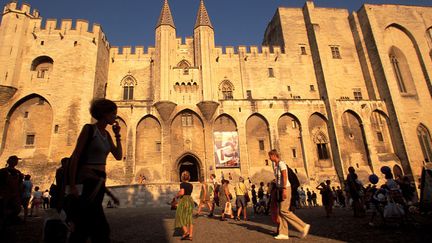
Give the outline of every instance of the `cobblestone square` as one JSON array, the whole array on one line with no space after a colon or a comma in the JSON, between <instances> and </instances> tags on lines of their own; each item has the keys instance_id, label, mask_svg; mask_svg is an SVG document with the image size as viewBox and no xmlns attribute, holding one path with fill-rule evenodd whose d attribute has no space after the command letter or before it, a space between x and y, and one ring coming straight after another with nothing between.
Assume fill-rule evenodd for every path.
<instances>
[{"instance_id":1,"label":"cobblestone square","mask_svg":"<svg viewBox=\"0 0 432 243\"><path fill-rule=\"evenodd\" d=\"M384 227L369 227L368 222L369 217L359 218L354 218L348 209L335 209L335 217L325 218L323 207L296 210L296 214L312 226L307 239L300 239L300 233L290 229L290 242L366 242L370 241L379 242L427 242L432 238L431 225L431 219L427 220L423 217L418 219L418 224L408 223L402 226L389 225ZM174 231L174 222L175 212L166 208L105 209L111 227L113 243L156 242L181 242L179 231ZM250 217L249 221L239 221L229 220L225 222L220 221L218 217L210 218L203 216L194 220L194 242L279 242L273 239L272 234L275 228L269 216L260 215L256 216L249 212ZM9 228L7 237L2 237L1 243L6 238L4 242L29 243L41 242L42 233L43 217L32 218L26 223Z\"/></svg>"}]
</instances>

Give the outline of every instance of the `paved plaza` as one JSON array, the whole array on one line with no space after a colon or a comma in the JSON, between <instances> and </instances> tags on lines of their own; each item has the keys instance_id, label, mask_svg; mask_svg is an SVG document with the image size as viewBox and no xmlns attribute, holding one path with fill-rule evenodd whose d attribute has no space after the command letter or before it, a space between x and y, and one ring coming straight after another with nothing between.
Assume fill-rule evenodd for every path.
<instances>
[{"instance_id":1,"label":"paved plaza","mask_svg":"<svg viewBox=\"0 0 432 243\"><path fill-rule=\"evenodd\" d=\"M323 207L307 209L296 210L297 215L312 225L309 236L305 239L300 239L300 233L294 230L290 231L290 242L367 242L372 240L376 242L427 242L432 238L431 223L423 217L419 218L420 225L410 223L404 226L369 227L368 222L368 217L359 219L353 218L350 211L345 209L335 209L335 216L331 218L325 218ZM113 243L156 242L180 242L180 232L173 231L175 211L171 211L167 208L154 208L106 209L106 213L111 226ZM198 217L194 222L195 228L193 242L277 242L271 235L275 228L268 216L254 216L251 212L250 221L238 221L230 220L223 222L216 218ZM7 237L2 237L1 242L33 243L41 242L42 234L43 217L32 217L28 222L9 228Z\"/></svg>"}]
</instances>

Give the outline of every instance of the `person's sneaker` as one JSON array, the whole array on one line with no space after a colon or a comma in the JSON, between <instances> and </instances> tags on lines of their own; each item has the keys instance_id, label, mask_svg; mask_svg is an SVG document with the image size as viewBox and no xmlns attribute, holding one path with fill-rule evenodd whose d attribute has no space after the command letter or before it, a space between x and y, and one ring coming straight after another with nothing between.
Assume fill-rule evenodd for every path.
<instances>
[{"instance_id":1,"label":"person's sneaker","mask_svg":"<svg viewBox=\"0 0 432 243\"><path fill-rule=\"evenodd\" d=\"M289 239L289 236L287 235L280 234L276 236L273 238L279 240Z\"/></svg>"},{"instance_id":2,"label":"person's sneaker","mask_svg":"<svg viewBox=\"0 0 432 243\"><path fill-rule=\"evenodd\" d=\"M310 228L310 224L306 224L305 229L304 227L304 231L302 235L302 238L306 238L307 234L308 235Z\"/></svg>"}]
</instances>

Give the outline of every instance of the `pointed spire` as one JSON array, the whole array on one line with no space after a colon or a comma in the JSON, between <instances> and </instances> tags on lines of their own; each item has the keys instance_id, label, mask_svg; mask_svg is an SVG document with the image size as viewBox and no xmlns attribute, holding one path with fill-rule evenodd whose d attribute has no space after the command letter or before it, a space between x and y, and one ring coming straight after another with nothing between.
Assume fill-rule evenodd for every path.
<instances>
[{"instance_id":1,"label":"pointed spire","mask_svg":"<svg viewBox=\"0 0 432 243\"><path fill-rule=\"evenodd\" d=\"M208 26L213 29L213 27L212 25L206 9L203 0L200 1L200 6L198 12L196 21L194 29L200 26Z\"/></svg>"},{"instance_id":2,"label":"pointed spire","mask_svg":"<svg viewBox=\"0 0 432 243\"><path fill-rule=\"evenodd\" d=\"M169 25L175 28L175 27L171 12L168 2L168 0L165 0L162 8L161 12L156 28L160 26L161 25Z\"/></svg>"}]
</instances>

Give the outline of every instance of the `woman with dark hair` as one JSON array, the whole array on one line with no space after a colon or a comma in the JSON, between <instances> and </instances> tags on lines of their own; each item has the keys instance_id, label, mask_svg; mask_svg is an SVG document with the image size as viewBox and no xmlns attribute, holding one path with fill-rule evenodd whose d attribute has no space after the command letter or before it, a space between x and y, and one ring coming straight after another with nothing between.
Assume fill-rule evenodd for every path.
<instances>
[{"instance_id":1,"label":"woman with dark hair","mask_svg":"<svg viewBox=\"0 0 432 243\"><path fill-rule=\"evenodd\" d=\"M103 210L102 203L105 192L112 197L114 202L118 203L118 199L113 196L105 187L106 175L106 158L110 152L118 160L122 160L122 151L120 131L120 126L116 120L117 116L117 105L110 100L104 99L97 99L92 102L90 109L91 116L98 121L94 124L85 124L79 136L78 140L70 161L69 170L69 176L70 194L79 198L77 207L78 215L73 219L74 229L70 237L70 242L85 242L89 238L94 242L110 242L109 236L110 230ZM108 125L112 125L112 130L115 135L115 143L106 129Z\"/></svg>"},{"instance_id":2,"label":"woman with dark hair","mask_svg":"<svg viewBox=\"0 0 432 243\"><path fill-rule=\"evenodd\" d=\"M181 175L181 179L182 183L180 185L180 190L176 196L176 198L180 198L179 202L177 206L175 220L175 227L181 227L183 231L182 240L188 240L192 241L193 235L193 225L192 218L193 214L194 202L191 196L193 189L193 184L189 183L190 177L190 173L187 171L183 171Z\"/></svg>"}]
</instances>

